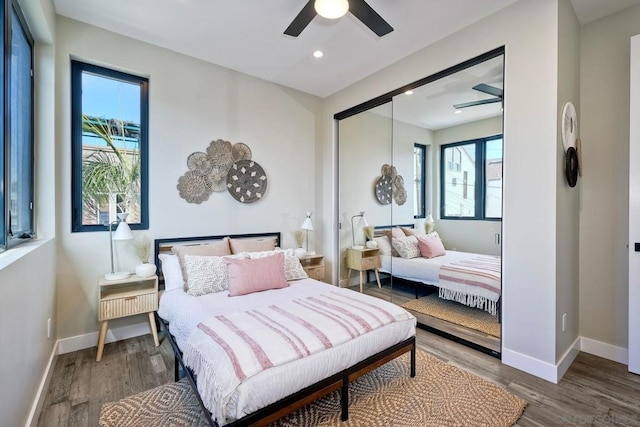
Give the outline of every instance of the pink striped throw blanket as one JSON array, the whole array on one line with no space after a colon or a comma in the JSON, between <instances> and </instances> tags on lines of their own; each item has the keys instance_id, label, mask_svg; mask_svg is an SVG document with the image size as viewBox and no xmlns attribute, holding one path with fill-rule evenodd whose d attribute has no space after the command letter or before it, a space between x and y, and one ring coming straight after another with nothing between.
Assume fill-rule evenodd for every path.
<instances>
[{"instance_id":1,"label":"pink striped throw blanket","mask_svg":"<svg viewBox=\"0 0 640 427\"><path fill-rule=\"evenodd\" d=\"M472 258L442 265L439 271L439 296L444 299L453 300L469 306L483 309L496 316L497 311L497 302L501 293L501 256L477 255Z\"/></svg>"},{"instance_id":2,"label":"pink striped throw blanket","mask_svg":"<svg viewBox=\"0 0 640 427\"><path fill-rule=\"evenodd\" d=\"M225 407L235 388L247 379L267 369L287 363L339 345L389 323L411 319L411 315L403 309L385 301L363 296L349 290L337 290L241 312L219 315L201 322L191 336L184 352L184 361L197 374L198 389L205 402L214 402L209 408L218 420L225 420Z\"/></svg>"}]
</instances>

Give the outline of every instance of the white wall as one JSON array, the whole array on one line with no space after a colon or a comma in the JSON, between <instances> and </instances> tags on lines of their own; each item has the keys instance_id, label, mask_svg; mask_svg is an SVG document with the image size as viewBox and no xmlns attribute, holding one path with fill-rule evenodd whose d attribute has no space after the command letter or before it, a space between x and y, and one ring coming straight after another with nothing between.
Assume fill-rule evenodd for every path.
<instances>
[{"instance_id":1,"label":"white wall","mask_svg":"<svg viewBox=\"0 0 640 427\"><path fill-rule=\"evenodd\" d=\"M325 118L323 168L334 171L335 147L333 136L333 114L500 46L506 45L506 56L504 136L505 142L503 246L503 362L549 378L556 362L555 321L556 237L556 220L557 66L558 6L555 0L519 1L518 2L366 78L326 99ZM325 216L336 218L335 201L331 194L324 194L322 201ZM335 248L335 237L327 234L325 247ZM536 209L531 209L530 203L523 203L521 194L527 194L527 200L536 200Z\"/></svg>"},{"instance_id":2,"label":"white wall","mask_svg":"<svg viewBox=\"0 0 640 427\"><path fill-rule=\"evenodd\" d=\"M2 255L2 261L6 261L9 257L16 258L8 265L0 267L0 283L2 287L2 298L0 298L0 339L3 344L0 348L0 359L2 363L0 371L0 413L2 417L0 424L8 426L25 425L37 391L44 374L55 343L55 335L47 339L47 318L54 318L55 306L54 302L55 290L55 242L50 240L27 244Z\"/></svg>"},{"instance_id":3,"label":"white wall","mask_svg":"<svg viewBox=\"0 0 640 427\"><path fill-rule=\"evenodd\" d=\"M45 374L55 343L55 324L51 339L47 339L47 318L55 319L55 265L56 255L54 238L55 228L55 159L54 136L55 125L52 113L54 109L54 54L55 18L50 0L23 0L20 4L35 41L34 52L34 86L35 108L34 118L36 207L35 230L39 241L30 243L0 254L0 285L2 292L0 303L0 357L2 361L0 369L0 424L10 426L26 425L33 412L34 398Z\"/></svg>"},{"instance_id":4,"label":"white wall","mask_svg":"<svg viewBox=\"0 0 640 427\"><path fill-rule=\"evenodd\" d=\"M317 117L321 104L318 98L289 89L69 19L58 16L58 36L56 54L56 146L58 154L57 197L58 230L57 315L60 338L95 332L97 328L97 279L109 270L109 240L106 232L70 233L70 198L71 178L70 125L70 57L131 72L149 77L150 229L143 233L152 238L274 231L283 232L283 247L294 246L292 231L300 227L306 211L314 211L314 232L310 233L310 248L322 252L323 215L314 204L314 190L317 186L314 153L316 149ZM201 205L190 204L179 197L176 185L179 177L187 170L186 159L190 153L205 150L209 142L218 138L250 145L254 159L265 169L269 181L265 198L253 204L241 204L226 193L215 193ZM138 263L131 246L116 244L116 258L121 269L130 270ZM113 327L144 321L143 317L112 322Z\"/></svg>"},{"instance_id":5,"label":"white wall","mask_svg":"<svg viewBox=\"0 0 640 427\"><path fill-rule=\"evenodd\" d=\"M640 33L640 6L636 6L585 25L581 29L581 64L579 129L583 145L583 165L580 224L580 336L626 350L628 342L628 317L627 313L628 285L628 190L630 37Z\"/></svg>"},{"instance_id":6,"label":"white wall","mask_svg":"<svg viewBox=\"0 0 640 427\"><path fill-rule=\"evenodd\" d=\"M433 216L436 224L435 228L443 240L445 247L456 250L494 255L501 255L501 245L496 243L496 234L501 234L501 221L476 221L439 219L440 210L436 207L433 211ZM434 131L435 154L432 158L433 183L432 190L433 206L440 207L440 145L502 134L503 130L502 116L485 119Z\"/></svg>"},{"instance_id":7,"label":"white wall","mask_svg":"<svg viewBox=\"0 0 640 427\"><path fill-rule=\"evenodd\" d=\"M579 329L579 230L580 193L582 184L580 179L575 187L569 187L564 172L565 160L562 139L562 123L560 119L565 103L571 101L578 109L579 117L580 87L580 25L569 1L559 1L558 68L558 104L557 108L558 128L556 151L558 177L556 190L557 206L557 221L556 225L557 235L556 247L557 252L556 293L557 302L556 319L556 357L557 361L570 348L578 337ZM565 331L562 331L562 317L566 313Z\"/></svg>"}]
</instances>

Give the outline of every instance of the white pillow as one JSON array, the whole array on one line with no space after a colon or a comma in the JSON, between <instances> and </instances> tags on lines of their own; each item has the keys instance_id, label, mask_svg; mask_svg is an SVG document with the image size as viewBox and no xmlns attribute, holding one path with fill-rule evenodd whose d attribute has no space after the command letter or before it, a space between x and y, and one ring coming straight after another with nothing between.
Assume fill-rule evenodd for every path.
<instances>
[{"instance_id":1,"label":"white pillow","mask_svg":"<svg viewBox=\"0 0 640 427\"><path fill-rule=\"evenodd\" d=\"M224 260L226 258L247 259L247 255L242 254L222 257L214 256L184 255L184 262L185 268L187 275L187 294L193 296L197 296L228 290L229 284L228 268Z\"/></svg>"},{"instance_id":2,"label":"white pillow","mask_svg":"<svg viewBox=\"0 0 640 427\"><path fill-rule=\"evenodd\" d=\"M300 262L300 261L295 255L293 249L288 249L284 250L280 250L244 253L252 259L267 257L279 252L284 252L284 268L286 280L289 281L298 280L308 278L308 276Z\"/></svg>"},{"instance_id":3,"label":"white pillow","mask_svg":"<svg viewBox=\"0 0 640 427\"><path fill-rule=\"evenodd\" d=\"M381 255L392 255L392 247L388 237L386 236L381 236L379 237L373 237L375 238L373 240L377 243L379 251Z\"/></svg>"},{"instance_id":4,"label":"white pillow","mask_svg":"<svg viewBox=\"0 0 640 427\"><path fill-rule=\"evenodd\" d=\"M402 238L392 238L392 245L401 257L407 259L415 258L422 256L418 244L418 239L414 236L407 236Z\"/></svg>"},{"instance_id":5,"label":"white pillow","mask_svg":"<svg viewBox=\"0 0 640 427\"><path fill-rule=\"evenodd\" d=\"M177 255L169 254L159 254L158 258L161 262L161 268L165 283L165 292L167 292L176 289L184 289L184 281L179 261Z\"/></svg>"}]
</instances>

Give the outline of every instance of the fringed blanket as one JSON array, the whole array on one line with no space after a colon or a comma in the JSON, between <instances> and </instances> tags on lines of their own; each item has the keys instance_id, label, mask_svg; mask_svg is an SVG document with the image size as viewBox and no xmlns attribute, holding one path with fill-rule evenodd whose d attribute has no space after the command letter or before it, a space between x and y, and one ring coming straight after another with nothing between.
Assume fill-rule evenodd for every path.
<instances>
[{"instance_id":1,"label":"fringed blanket","mask_svg":"<svg viewBox=\"0 0 640 427\"><path fill-rule=\"evenodd\" d=\"M497 256L483 255L478 255L472 258L442 265L439 272L439 296L444 299L453 300L471 307L480 308L496 316L497 311L497 305L501 292L501 258Z\"/></svg>"},{"instance_id":2,"label":"fringed blanket","mask_svg":"<svg viewBox=\"0 0 640 427\"><path fill-rule=\"evenodd\" d=\"M403 309L374 298L364 298L351 291L333 292L284 302L247 311L216 316L200 323L189 339L184 355L185 364L192 368L197 377L198 388L204 401L212 404L209 408L217 420L224 421L226 417L226 406L231 395L237 386L247 379L265 370L336 346L392 322L406 320L412 316Z\"/></svg>"}]
</instances>

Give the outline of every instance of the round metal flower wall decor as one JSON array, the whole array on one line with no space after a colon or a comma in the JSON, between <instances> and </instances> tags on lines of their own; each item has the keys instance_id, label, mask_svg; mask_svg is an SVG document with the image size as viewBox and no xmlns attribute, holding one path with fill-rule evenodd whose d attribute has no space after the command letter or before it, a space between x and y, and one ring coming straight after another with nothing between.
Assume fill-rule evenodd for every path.
<instances>
[{"instance_id":1,"label":"round metal flower wall decor","mask_svg":"<svg viewBox=\"0 0 640 427\"><path fill-rule=\"evenodd\" d=\"M219 139L211 142L204 152L195 152L189 155L187 159L188 171L179 178L177 186L180 197L191 203L199 204L207 200L212 193L228 191L234 199L242 203L252 203L263 198L267 187L267 176L263 169L256 161L252 160L252 152L248 145L241 143L233 143Z\"/></svg>"},{"instance_id":2,"label":"round metal flower wall decor","mask_svg":"<svg viewBox=\"0 0 640 427\"><path fill-rule=\"evenodd\" d=\"M399 206L403 206L407 199L407 193L404 187L404 180L402 176L397 174L396 167L385 163L381 168L381 175L376 182L374 189L375 196L378 202L384 205L390 204L394 199Z\"/></svg>"}]
</instances>

